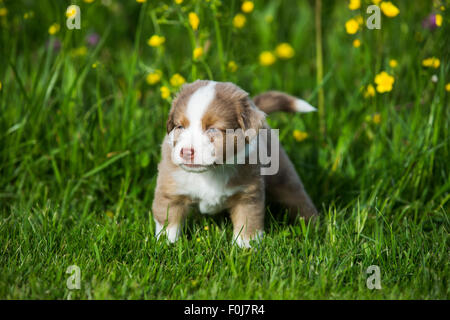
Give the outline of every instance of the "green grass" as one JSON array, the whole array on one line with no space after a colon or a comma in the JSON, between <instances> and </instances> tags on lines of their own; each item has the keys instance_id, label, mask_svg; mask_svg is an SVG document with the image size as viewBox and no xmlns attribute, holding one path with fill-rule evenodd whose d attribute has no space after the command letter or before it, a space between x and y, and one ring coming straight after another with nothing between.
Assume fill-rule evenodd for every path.
<instances>
[{"instance_id":1,"label":"green grass","mask_svg":"<svg viewBox=\"0 0 450 320\"><path fill-rule=\"evenodd\" d=\"M65 27L66 1L40 1L38 5L27 1L3 1L0 6L9 8L6 16L0 17L0 262L0 299L68 299L66 268L73 264L81 268L81 289L70 292L71 299L449 299L449 257L449 95L444 86L450 81L448 60L449 4L443 14L443 26L434 31L424 30L420 23L433 9L429 3L396 2L401 14L394 18L382 17L382 30L361 29L355 36L345 33L344 22L358 14L366 17L364 0L362 10L350 11L344 2L322 1L324 96L326 135L320 131L318 114L299 115L275 114L268 119L272 127L280 128L280 138L322 215L317 224L288 223L282 209L268 205L265 238L259 248L244 250L231 245L232 227L227 215L212 218L193 211L180 240L172 246L155 240L151 207L160 152L170 100L161 99L159 87L165 85L175 92L168 79L177 72L190 81L200 78L235 82L253 96L270 89L282 90L317 104L319 88L316 84L316 60L314 9L308 1L255 1L255 10L248 15L245 28L237 30L230 23L242 4L237 0L220 5L217 1L184 1L181 7L171 1L139 3L112 1L112 7L75 1L82 9L82 30L69 31ZM258 63L259 52L274 49L279 42L289 42L297 52L293 58L265 68ZM383 70L396 77L392 91L366 99L362 90ZM366 268L377 264L381 271L381 290L368 290ZM94 30L102 36L99 45L78 56L75 50L85 45L85 36ZM167 37L163 48L150 48L145 41L155 32ZM211 45L200 61L191 60L194 43ZM157 68L163 71L161 83L151 86L144 81L147 74ZM196 11L200 19L199 32L192 32L186 19L189 11ZM421 67L423 58L438 57L441 63L438 69ZM308 139L298 143L291 134L296 129L308 132ZM59 51L48 50L45 43L59 39L63 45ZM62 30L49 37L48 26L59 21ZM239 70L232 72L226 66L230 60L236 61ZM362 40L361 48L351 47L354 38ZM396 69L389 67L389 59L399 60ZM382 118L379 124L372 120L376 113ZM24 14L33 11L33 18L24 19ZM436 84L430 80L433 73L439 78Z\"/></svg>"}]
</instances>

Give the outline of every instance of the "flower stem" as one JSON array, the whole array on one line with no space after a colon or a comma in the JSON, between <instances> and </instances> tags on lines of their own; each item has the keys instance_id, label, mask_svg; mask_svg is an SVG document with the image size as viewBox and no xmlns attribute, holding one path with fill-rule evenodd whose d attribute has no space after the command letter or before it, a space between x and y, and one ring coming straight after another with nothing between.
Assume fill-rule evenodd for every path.
<instances>
[{"instance_id":1,"label":"flower stem","mask_svg":"<svg viewBox=\"0 0 450 320\"><path fill-rule=\"evenodd\" d=\"M316 83L319 88L318 95L318 103L319 121L320 131L323 137L325 137L326 133L325 113L324 104L324 91L322 86L323 78L323 66L322 43L322 35L321 31L322 27L321 20L321 14L322 0L315 0L315 17L316 35L315 39L316 43L316 62L317 70L316 79Z\"/></svg>"}]
</instances>

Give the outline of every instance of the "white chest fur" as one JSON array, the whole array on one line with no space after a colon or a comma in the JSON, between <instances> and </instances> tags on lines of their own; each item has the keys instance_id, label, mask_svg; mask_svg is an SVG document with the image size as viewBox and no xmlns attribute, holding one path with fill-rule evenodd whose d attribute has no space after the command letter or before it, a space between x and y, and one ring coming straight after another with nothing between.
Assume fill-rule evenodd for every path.
<instances>
[{"instance_id":1,"label":"white chest fur","mask_svg":"<svg viewBox=\"0 0 450 320\"><path fill-rule=\"evenodd\" d=\"M182 170L178 170L172 174L177 183L176 192L178 194L189 196L194 202L198 203L200 212L204 214L213 214L225 209L226 202L228 198L242 189L238 187L227 187L228 182L232 175L232 169L216 170L218 169L201 172L189 172Z\"/></svg>"}]
</instances>

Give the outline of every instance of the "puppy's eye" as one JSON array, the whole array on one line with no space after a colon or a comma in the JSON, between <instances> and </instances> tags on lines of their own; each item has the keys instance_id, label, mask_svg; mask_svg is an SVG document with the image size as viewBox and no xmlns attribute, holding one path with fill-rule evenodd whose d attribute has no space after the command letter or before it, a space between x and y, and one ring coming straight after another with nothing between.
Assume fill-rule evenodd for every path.
<instances>
[{"instance_id":1,"label":"puppy's eye","mask_svg":"<svg viewBox=\"0 0 450 320\"><path fill-rule=\"evenodd\" d=\"M185 128L181 125L179 125L174 128L176 129L178 129L181 130Z\"/></svg>"},{"instance_id":2,"label":"puppy's eye","mask_svg":"<svg viewBox=\"0 0 450 320\"><path fill-rule=\"evenodd\" d=\"M216 133L220 131L216 128L212 127L211 127L209 128L208 128L206 132L209 133Z\"/></svg>"}]
</instances>

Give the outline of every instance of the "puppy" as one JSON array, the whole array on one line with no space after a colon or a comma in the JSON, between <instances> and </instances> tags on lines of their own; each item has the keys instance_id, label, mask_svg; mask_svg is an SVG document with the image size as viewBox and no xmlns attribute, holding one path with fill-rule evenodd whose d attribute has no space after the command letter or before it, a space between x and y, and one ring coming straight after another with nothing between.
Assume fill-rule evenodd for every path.
<instances>
[{"instance_id":1,"label":"puppy","mask_svg":"<svg viewBox=\"0 0 450 320\"><path fill-rule=\"evenodd\" d=\"M164 233L170 242L174 242L179 238L182 227L190 208L195 205L202 214L213 214L223 210L229 210L233 226L233 240L239 247L250 247L250 240L259 240L263 237L266 192L277 201L286 206L292 215L298 215L307 219L317 215L317 211L287 155L278 142L277 135L265 122L265 115L275 111L298 112L308 112L316 110L304 101L280 92L272 91L259 95L252 100L245 91L231 83L198 80L192 83L184 85L173 101L167 122L167 133L162 144L162 158L159 164L157 182L152 208L156 229L155 233L158 238ZM262 151L270 152L272 164L276 162L275 171L267 167L267 153L265 164L261 160ZM256 158L256 162L247 161Z\"/></svg>"}]
</instances>

